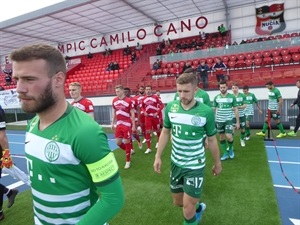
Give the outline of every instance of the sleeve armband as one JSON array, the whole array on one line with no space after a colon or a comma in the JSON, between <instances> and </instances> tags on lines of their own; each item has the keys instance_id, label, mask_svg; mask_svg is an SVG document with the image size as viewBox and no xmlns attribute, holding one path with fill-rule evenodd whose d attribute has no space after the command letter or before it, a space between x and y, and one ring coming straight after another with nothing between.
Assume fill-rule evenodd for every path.
<instances>
[{"instance_id":1,"label":"sleeve armband","mask_svg":"<svg viewBox=\"0 0 300 225\"><path fill-rule=\"evenodd\" d=\"M91 164L86 164L87 167L91 175L93 182L96 183L102 182L110 178L118 172L118 165L113 153L112 152L100 160Z\"/></svg>"}]
</instances>

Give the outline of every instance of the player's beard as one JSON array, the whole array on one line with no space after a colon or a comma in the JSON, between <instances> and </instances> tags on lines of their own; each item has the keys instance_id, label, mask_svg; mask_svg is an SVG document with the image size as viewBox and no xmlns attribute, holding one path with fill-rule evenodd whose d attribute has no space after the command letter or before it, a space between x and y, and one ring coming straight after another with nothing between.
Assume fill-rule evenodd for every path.
<instances>
[{"instance_id":1,"label":"player's beard","mask_svg":"<svg viewBox=\"0 0 300 225\"><path fill-rule=\"evenodd\" d=\"M182 104L187 106L188 105L193 101L193 98L191 99L182 98L180 101L181 103Z\"/></svg>"},{"instance_id":2,"label":"player's beard","mask_svg":"<svg viewBox=\"0 0 300 225\"><path fill-rule=\"evenodd\" d=\"M30 100L31 98L30 102L34 102L33 101L37 104L33 105L32 105L22 102L21 106L24 111L28 113L40 113L45 111L55 104L56 100L52 90L51 81L49 81L49 82L44 90L45 91L36 98L32 97L29 96Z\"/></svg>"}]
</instances>

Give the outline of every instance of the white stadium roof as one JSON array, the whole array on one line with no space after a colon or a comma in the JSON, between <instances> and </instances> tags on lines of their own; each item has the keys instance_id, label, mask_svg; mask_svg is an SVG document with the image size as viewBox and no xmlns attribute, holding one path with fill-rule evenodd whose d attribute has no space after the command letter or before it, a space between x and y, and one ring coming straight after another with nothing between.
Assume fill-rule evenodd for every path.
<instances>
[{"instance_id":1,"label":"white stadium roof","mask_svg":"<svg viewBox=\"0 0 300 225\"><path fill-rule=\"evenodd\" d=\"M160 22L185 18L193 16L205 15L207 13L219 11L244 5L254 5L268 2L265 0L249 0L245 1L237 0L160 0L67 0L11 19L0 22L0 56L8 55L13 49L26 45L44 42L53 45L69 42L92 36L109 34L140 27Z\"/></svg>"}]
</instances>

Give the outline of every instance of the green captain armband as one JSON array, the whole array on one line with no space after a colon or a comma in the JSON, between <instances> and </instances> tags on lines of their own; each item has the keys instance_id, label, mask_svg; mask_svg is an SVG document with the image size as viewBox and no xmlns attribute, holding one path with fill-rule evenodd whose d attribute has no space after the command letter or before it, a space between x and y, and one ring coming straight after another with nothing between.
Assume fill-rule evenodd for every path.
<instances>
[{"instance_id":1,"label":"green captain armband","mask_svg":"<svg viewBox=\"0 0 300 225\"><path fill-rule=\"evenodd\" d=\"M86 164L87 167L91 175L93 182L96 183L102 182L108 179L114 175L118 172L118 165L113 153L112 152L100 160L91 164Z\"/></svg>"}]
</instances>

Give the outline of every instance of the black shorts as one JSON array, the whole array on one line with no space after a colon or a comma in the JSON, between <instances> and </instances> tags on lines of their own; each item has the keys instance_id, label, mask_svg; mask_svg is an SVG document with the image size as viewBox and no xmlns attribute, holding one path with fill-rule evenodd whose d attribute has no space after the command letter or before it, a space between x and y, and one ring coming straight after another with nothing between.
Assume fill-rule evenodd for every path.
<instances>
[{"instance_id":1,"label":"black shorts","mask_svg":"<svg viewBox=\"0 0 300 225\"><path fill-rule=\"evenodd\" d=\"M5 114L4 110L1 108L0 109L0 130L5 130L6 129Z\"/></svg>"}]
</instances>

